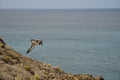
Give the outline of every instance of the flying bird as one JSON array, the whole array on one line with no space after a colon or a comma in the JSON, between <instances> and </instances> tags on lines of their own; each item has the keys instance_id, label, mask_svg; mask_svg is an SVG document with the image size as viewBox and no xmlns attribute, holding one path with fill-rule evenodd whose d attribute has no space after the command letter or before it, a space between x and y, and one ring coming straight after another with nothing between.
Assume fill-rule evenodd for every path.
<instances>
[{"instance_id":1,"label":"flying bird","mask_svg":"<svg viewBox=\"0 0 120 80\"><path fill-rule=\"evenodd\" d=\"M31 43L32 43L30 48L27 50L26 54L27 54L32 51L35 47L37 45L43 45L43 41L41 40L39 40L31 39Z\"/></svg>"}]
</instances>

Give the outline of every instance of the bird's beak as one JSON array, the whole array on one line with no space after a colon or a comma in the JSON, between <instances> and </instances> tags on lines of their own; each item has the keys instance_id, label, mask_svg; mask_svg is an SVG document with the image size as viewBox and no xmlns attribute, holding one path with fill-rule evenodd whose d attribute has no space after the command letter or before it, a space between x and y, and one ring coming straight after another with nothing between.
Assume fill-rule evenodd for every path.
<instances>
[{"instance_id":1,"label":"bird's beak","mask_svg":"<svg viewBox=\"0 0 120 80\"><path fill-rule=\"evenodd\" d=\"M43 45L43 43L40 44Z\"/></svg>"}]
</instances>

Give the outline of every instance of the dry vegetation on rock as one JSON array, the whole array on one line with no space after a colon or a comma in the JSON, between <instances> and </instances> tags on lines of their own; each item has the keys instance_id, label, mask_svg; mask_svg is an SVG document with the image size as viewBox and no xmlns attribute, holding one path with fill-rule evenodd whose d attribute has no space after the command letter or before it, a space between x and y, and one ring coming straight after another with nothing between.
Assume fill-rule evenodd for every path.
<instances>
[{"instance_id":1,"label":"dry vegetation on rock","mask_svg":"<svg viewBox=\"0 0 120 80\"><path fill-rule=\"evenodd\" d=\"M0 38L0 80L104 80L103 78L99 76L100 77L93 77L92 75L88 74L73 74L67 73L62 70L61 69L59 66L52 66L49 64L34 60L28 57L22 55L14 50L10 47Z\"/></svg>"}]
</instances>

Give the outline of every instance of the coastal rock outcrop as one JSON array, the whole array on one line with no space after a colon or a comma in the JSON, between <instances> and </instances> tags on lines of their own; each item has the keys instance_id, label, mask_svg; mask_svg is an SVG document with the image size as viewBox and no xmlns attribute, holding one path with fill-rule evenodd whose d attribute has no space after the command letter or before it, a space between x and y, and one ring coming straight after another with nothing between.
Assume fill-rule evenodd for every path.
<instances>
[{"instance_id":1,"label":"coastal rock outcrop","mask_svg":"<svg viewBox=\"0 0 120 80\"><path fill-rule=\"evenodd\" d=\"M29 57L27 57L19 53L10 47L4 42L2 38L0 38L0 80L104 80L103 77L99 76L100 77L95 77L89 74L73 74L67 73L62 70L61 69L59 66L52 66L51 64L45 63L35 60L34 60Z\"/></svg>"}]
</instances>

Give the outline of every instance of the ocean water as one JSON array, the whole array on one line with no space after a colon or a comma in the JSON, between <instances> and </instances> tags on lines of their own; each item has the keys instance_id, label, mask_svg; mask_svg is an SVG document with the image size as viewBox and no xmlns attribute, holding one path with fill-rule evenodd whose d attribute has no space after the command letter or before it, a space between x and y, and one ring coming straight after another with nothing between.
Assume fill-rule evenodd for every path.
<instances>
[{"instance_id":1,"label":"ocean water","mask_svg":"<svg viewBox=\"0 0 120 80\"><path fill-rule=\"evenodd\" d=\"M48 63L52 64L53 66L57 65L61 67L64 71L77 74L78 73L82 74L86 73L94 75L94 76L99 75L103 76L106 80L120 80L120 10L0 10L0 37L2 37L6 43L17 51L23 54L24 55L32 57L34 59ZM44 45L42 46L36 46L34 50L29 54L26 54L27 49L29 48L31 44L29 40L33 38L34 39L39 39L43 40Z\"/></svg>"}]
</instances>

